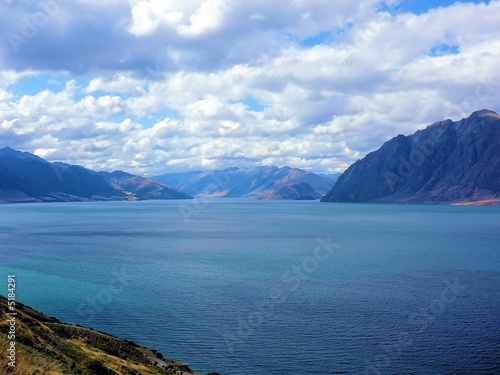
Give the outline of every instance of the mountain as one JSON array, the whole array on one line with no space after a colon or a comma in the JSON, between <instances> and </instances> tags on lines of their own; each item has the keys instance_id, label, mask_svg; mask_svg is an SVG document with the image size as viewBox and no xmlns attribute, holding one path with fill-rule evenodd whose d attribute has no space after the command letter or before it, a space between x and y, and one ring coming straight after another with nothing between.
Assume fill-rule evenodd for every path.
<instances>
[{"instance_id":1,"label":"mountain","mask_svg":"<svg viewBox=\"0 0 500 375\"><path fill-rule=\"evenodd\" d=\"M138 200L165 199L190 199L192 197L185 193L176 189L159 182L139 176L134 175L121 171L116 171L112 173L106 172L99 172L98 175L103 176L105 180L118 189L122 189L132 193Z\"/></svg>"},{"instance_id":2,"label":"mountain","mask_svg":"<svg viewBox=\"0 0 500 375\"><path fill-rule=\"evenodd\" d=\"M0 345L2 352L0 359L0 368L4 370L6 374L18 375L25 374L43 374L60 375L64 374L85 375L172 375L181 373L187 375L201 375L194 372L186 365L164 357L161 353L144 348L132 342L79 326L65 324L54 318L48 317L37 311L16 301L12 311L6 298L0 295ZM10 349L14 341L15 357L10 357ZM15 331L15 338L11 336L11 321ZM8 365L15 358L15 368ZM7 312L18 313L14 316L9 316Z\"/></svg>"},{"instance_id":3,"label":"mountain","mask_svg":"<svg viewBox=\"0 0 500 375\"><path fill-rule=\"evenodd\" d=\"M320 194L315 190L308 184L304 182L298 184L289 184L283 187L276 192L272 192L267 194L263 194L258 198L263 199L273 199L296 200L315 200L320 198L325 194Z\"/></svg>"},{"instance_id":4,"label":"mountain","mask_svg":"<svg viewBox=\"0 0 500 375\"><path fill-rule=\"evenodd\" d=\"M0 150L0 203L29 202L56 202L102 200L172 199L183 199L190 198L190 196L166 185L136 176L130 175L123 172L116 172L111 176L124 175L115 180L106 174L103 175L88 169L79 166L62 163L51 163L37 156L5 147Z\"/></svg>"},{"instance_id":5,"label":"mountain","mask_svg":"<svg viewBox=\"0 0 500 375\"><path fill-rule=\"evenodd\" d=\"M500 200L500 116L493 111L481 110L472 114L467 118L456 122L446 120L435 123L409 136L399 135L387 142L378 150L369 154L349 167L339 178L336 184L322 200L324 202L383 202L408 203L499 204Z\"/></svg>"},{"instance_id":6,"label":"mountain","mask_svg":"<svg viewBox=\"0 0 500 375\"><path fill-rule=\"evenodd\" d=\"M318 198L329 192L335 181L335 176L327 175L320 175L299 169L287 167L278 168L273 166L268 166L249 168L230 168L205 172L172 173L152 177L152 178L195 196L212 197L251 197L269 199L299 199L302 193Z\"/></svg>"}]
</instances>

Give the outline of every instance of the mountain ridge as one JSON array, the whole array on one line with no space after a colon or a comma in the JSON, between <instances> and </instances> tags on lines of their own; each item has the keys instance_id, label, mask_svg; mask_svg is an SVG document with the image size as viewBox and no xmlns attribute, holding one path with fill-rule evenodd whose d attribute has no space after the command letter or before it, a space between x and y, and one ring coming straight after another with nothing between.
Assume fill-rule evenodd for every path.
<instances>
[{"instance_id":1,"label":"mountain ridge","mask_svg":"<svg viewBox=\"0 0 500 375\"><path fill-rule=\"evenodd\" d=\"M370 153L350 166L340 177L329 193L322 198L323 202L419 203L444 203L455 204L487 201L491 204L500 200L500 117L495 111L481 110L473 113L468 117L458 121L446 120L436 122L408 136L399 135L386 142L377 150Z\"/></svg>"},{"instance_id":2,"label":"mountain ridge","mask_svg":"<svg viewBox=\"0 0 500 375\"><path fill-rule=\"evenodd\" d=\"M96 172L81 166L57 162L52 163L38 156L25 152L15 150L9 147L0 148L0 203L26 203L51 202L122 200L171 199L191 199L192 197L185 193L164 184L138 176L127 174L127 179L123 175L120 181L113 180L112 175L104 172Z\"/></svg>"},{"instance_id":3,"label":"mountain ridge","mask_svg":"<svg viewBox=\"0 0 500 375\"><path fill-rule=\"evenodd\" d=\"M269 166L257 166L249 168L232 167L220 170L165 174L151 177L154 179L173 186L194 196L207 197L247 198L274 199L295 199L300 198L302 193L319 198L328 192L334 184L336 176L332 175L320 175L297 168Z\"/></svg>"}]
</instances>

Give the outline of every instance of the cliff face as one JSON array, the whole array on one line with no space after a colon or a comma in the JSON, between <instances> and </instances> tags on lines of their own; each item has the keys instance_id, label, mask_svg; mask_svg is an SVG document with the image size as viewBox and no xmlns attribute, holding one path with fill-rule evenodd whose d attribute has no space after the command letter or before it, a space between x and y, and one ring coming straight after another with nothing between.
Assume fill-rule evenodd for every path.
<instances>
[{"instance_id":1,"label":"cliff face","mask_svg":"<svg viewBox=\"0 0 500 375\"><path fill-rule=\"evenodd\" d=\"M383 202L406 203L450 203L487 201L494 203L500 200L500 116L493 111L483 110L474 113L469 117L457 122L449 120L438 122L409 136L399 135L386 143L378 150L369 154L349 167L339 178L336 184L322 200L324 202Z\"/></svg>"}]
</instances>

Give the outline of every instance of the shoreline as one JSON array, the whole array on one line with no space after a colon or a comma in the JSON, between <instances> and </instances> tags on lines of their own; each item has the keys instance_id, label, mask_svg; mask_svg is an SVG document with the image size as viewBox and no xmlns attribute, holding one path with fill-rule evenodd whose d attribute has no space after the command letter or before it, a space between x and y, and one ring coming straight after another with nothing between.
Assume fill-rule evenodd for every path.
<instances>
[{"instance_id":1,"label":"shoreline","mask_svg":"<svg viewBox=\"0 0 500 375\"><path fill-rule=\"evenodd\" d=\"M72 374L140 375L154 375L158 374L169 375L204 375L191 369L187 364L165 357L161 353L139 345L135 342L117 337L101 331L61 322L56 318L50 317L28 306L16 301L14 305L4 296L0 294L0 343L3 353L8 353L9 349L13 355L9 360L6 354L0 357L0 368L6 368L8 374L42 373L53 375ZM222 375L217 373L210 373L214 375Z\"/></svg>"}]
</instances>

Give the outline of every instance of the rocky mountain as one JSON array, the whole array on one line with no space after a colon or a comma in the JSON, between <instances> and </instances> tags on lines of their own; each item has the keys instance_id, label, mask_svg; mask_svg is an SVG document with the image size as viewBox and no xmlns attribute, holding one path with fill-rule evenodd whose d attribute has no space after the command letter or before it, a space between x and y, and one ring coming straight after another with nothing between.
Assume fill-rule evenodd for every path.
<instances>
[{"instance_id":1,"label":"rocky mountain","mask_svg":"<svg viewBox=\"0 0 500 375\"><path fill-rule=\"evenodd\" d=\"M37 156L5 147L0 150L0 203L31 202L56 202L102 200L172 199L183 199L190 198L190 196L166 185L136 176L130 175L123 172L115 172L115 174L101 174L79 166L62 163L51 163Z\"/></svg>"},{"instance_id":2,"label":"rocky mountain","mask_svg":"<svg viewBox=\"0 0 500 375\"><path fill-rule=\"evenodd\" d=\"M189 199L193 197L181 191L154 180L131 174L121 171L115 171L111 173L107 172L100 172L97 174L101 176L115 188L129 192L135 197L140 200L163 199Z\"/></svg>"},{"instance_id":3,"label":"rocky mountain","mask_svg":"<svg viewBox=\"0 0 500 375\"><path fill-rule=\"evenodd\" d=\"M174 173L151 177L156 180L174 187L194 196L213 197L251 197L267 199L298 199L304 194L316 198L320 198L329 191L335 182L335 175L320 175L299 169L287 167L280 168L272 166L270 167L236 168L236 167L205 172Z\"/></svg>"},{"instance_id":4,"label":"rocky mountain","mask_svg":"<svg viewBox=\"0 0 500 375\"><path fill-rule=\"evenodd\" d=\"M298 184L289 184L283 187L276 192L272 192L267 194L263 194L258 198L263 199L273 199L296 200L315 200L321 198L323 195L319 193L310 185L304 182Z\"/></svg>"},{"instance_id":5,"label":"rocky mountain","mask_svg":"<svg viewBox=\"0 0 500 375\"><path fill-rule=\"evenodd\" d=\"M474 113L469 117L456 122L446 120L435 123L409 136L399 135L387 142L378 150L369 154L349 167L339 178L336 184L322 200L324 202L384 202L409 203L496 204L500 203L500 116L493 111L482 110Z\"/></svg>"},{"instance_id":6,"label":"rocky mountain","mask_svg":"<svg viewBox=\"0 0 500 375\"><path fill-rule=\"evenodd\" d=\"M125 340L86 328L62 323L58 319L49 317L16 301L14 306L4 297L0 295L0 346L2 353L0 360L0 367L5 374L17 375L32 374L71 375L172 375L176 374L193 375L200 375L192 370L185 364L164 357L161 353L142 347L131 341ZM11 326L15 327L15 332L11 330Z\"/></svg>"}]
</instances>

